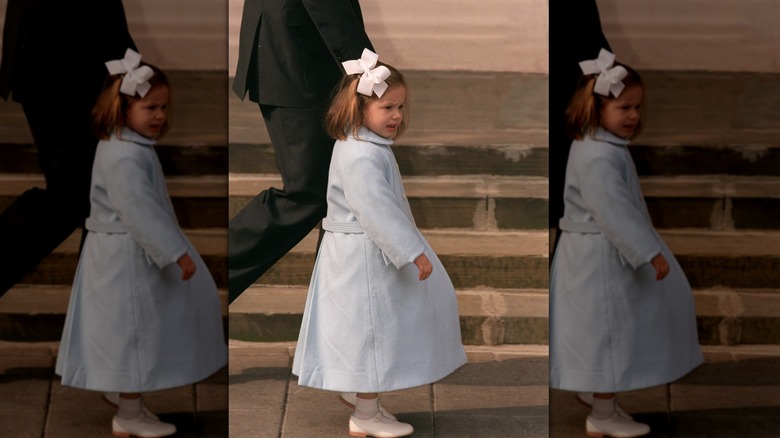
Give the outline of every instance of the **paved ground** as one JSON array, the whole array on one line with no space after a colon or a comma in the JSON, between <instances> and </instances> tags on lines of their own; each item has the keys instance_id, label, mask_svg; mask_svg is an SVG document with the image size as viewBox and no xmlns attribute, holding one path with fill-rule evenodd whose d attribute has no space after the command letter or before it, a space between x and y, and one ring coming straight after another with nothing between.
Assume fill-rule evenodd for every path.
<instances>
[{"instance_id":1,"label":"paved ground","mask_svg":"<svg viewBox=\"0 0 780 438\"><path fill-rule=\"evenodd\" d=\"M434 384L382 395L383 404L401 420L412 424L415 428L414 437L518 437L539 438L547 436L548 420L548 403L546 346L506 346L502 347L467 347L470 362L446 378ZM309 437L346 437L350 409L337 401L337 393L298 387L295 376L291 376L290 365L293 344L234 343L231 343L230 381L230 437L277 437L286 438Z\"/></svg>"},{"instance_id":2,"label":"paved ground","mask_svg":"<svg viewBox=\"0 0 780 438\"><path fill-rule=\"evenodd\" d=\"M146 404L164 420L176 423L182 437L344 437L350 410L336 400L336 393L298 388L290 371L293 343L245 343L233 341L230 346L229 385L226 368L201 384L145 395ZM412 423L416 429L415 437L547 437L548 405L546 346L502 347L468 347L470 362L449 377L435 384L383 395L383 403L403 420ZM57 343L0 343L0 437L108 437L113 409L102 401L100 394L61 386L53 370L57 349Z\"/></svg>"},{"instance_id":3,"label":"paved ground","mask_svg":"<svg viewBox=\"0 0 780 438\"><path fill-rule=\"evenodd\" d=\"M468 347L470 363L443 380L432 385L384 394L383 401L388 408L417 429L414 436L454 438L493 437L565 438L583 436L584 419L588 411L567 392L547 390L547 362L545 346L509 346L501 347ZM289 370L294 345L232 342L230 367L197 385L146 395L147 404L164 419L178 425L182 437L273 437L290 438L347 436L346 426L350 410L337 401L335 393L299 388ZM706 438L777 437L780 426L780 346L743 346L739 347L705 347L707 363L676 383L622 395L622 405L640 420L649 423L653 429L652 437ZM97 393L62 387L53 372L57 343L0 343L0 437L108 437L112 410Z\"/></svg>"},{"instance_id":4,"label":"paved ground","mask_svg":"<svg viewBox=\"0 0 780 438\"><path fill-rule=\"evenodd\" d=\"M53 371L58 343L20 343L0 342L0 437L17 438L86 438L111 436L111 419L116 410L103 401L100 393L63 387ZM228 424L227 367L200 384L145 395L145 403L165 421L173 422L178 427L180 437L226 437Z\"/></svg>"},{"instance_id":5,"label":"paved ground","mask_svg":"<svg viewBox=\"0 0 780 438\"><path fill-rule=\"evenodd\" d=\"M777 437L780 433L780 346L743 346L739 347L705 347L706 363L682 379L672 384L624 394L620 396L621 405L638 420L648 423L652 430L650 437L706 438ZM588 409L579 403L572 393L552 390L550 394L550 438L562 438L584 436L584 424Z\"/></svg>"}]
</instances>

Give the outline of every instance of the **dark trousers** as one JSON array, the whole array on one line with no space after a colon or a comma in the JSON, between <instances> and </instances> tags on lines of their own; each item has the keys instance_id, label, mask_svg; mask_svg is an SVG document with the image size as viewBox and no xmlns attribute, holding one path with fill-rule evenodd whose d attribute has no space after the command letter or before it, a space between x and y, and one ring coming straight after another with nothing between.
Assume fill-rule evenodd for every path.
<instances>
[{"instance_id":1,"label":"dark trousers","mask_svg":"<svg viewBox=\"0 0 780 438\"><path fill-rule=\"evenodd\" d=\"M260 104L260 108L274 148L277 165L282 177L283 189L271 188L262 192L229 221L229 302L231 302L306 236L327 213L326 193L329 167L334 140L325 134L323 127L325 108L292 108L268 106Z\"/></svg>"},{"instance_id":2,"label":"dark trousers","mask_svg":"<svg viewBox=\"0 0 780 438\"><path fill-rule=\"evenodd\" d=\"M82 105L71 105L66 109L52 100L50 92L37 101L33 98L23 101L22 106L37 149L39 165L46 181L46 189L34 188L23 193L0 214L0 297L17 283L70 235L82 225L89 212L89 195L92 167L97 141L90 131L90 116L91 100L85 99L90 103Z\"/></svg>"}]
</instances>

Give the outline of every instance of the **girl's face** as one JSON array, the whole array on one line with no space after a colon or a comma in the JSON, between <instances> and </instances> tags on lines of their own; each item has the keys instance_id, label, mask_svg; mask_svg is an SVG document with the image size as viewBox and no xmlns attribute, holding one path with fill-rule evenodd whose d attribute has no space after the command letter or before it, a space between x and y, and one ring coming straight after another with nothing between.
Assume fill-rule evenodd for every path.
<instances>
[{"instance_id":1,"label":"girl's face","mask_svg":"<svg viewBox=\"0 0 780 438\"><path fill-rule=\"evenodd\" d=\"M608 100L602 107L600 113L600 123L602 127L619 137L627 139L632 137L635 130L640 119L640 110L643 98L643 91L642 87L636 85L625 88L618 98Z\"/></svg>"},{"instance_id":2,"label":"girl's face","mask_svg":"<svg viewBox=\"0 0 780 438\"><path fill-rule=\"evenodd\" d=\"M393 138L398 127L403 119L403 110L406 98L406 89L402 86L395 86L385 91L381 98L375 99L369 99L364 109L363 117L364 125L376 134L386 138Z\"/></svg>"},{"instance_id":3,"label":"girl's face","mask_svg":"<svg viewBox=\"0 0 780 438\"><path fill-rule=\"evenodd\" d=\"M162 128L167 117L167 111L169 95L169 89L165 86L155 86L150 89L144 98L132 100L127 111L127 126L138 133L150 139L156 139L160 134Z\"/></svg>"}]
</instances>

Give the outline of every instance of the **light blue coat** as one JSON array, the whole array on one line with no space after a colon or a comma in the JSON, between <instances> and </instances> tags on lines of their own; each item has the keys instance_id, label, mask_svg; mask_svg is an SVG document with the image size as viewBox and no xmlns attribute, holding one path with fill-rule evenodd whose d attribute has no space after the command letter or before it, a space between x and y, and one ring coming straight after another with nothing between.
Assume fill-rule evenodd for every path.
<instances>
[{"instance_id":1,"label":"light blue coat","mask_svg":"<svg viewBox=\"0 0 780 438\"><path fill-rule=\"evenodd\" d=\"M190 384L206 378L227 363L227 352L217 288L204 262L179 227L167 190L162 169L153 147L154 141L125 128L119 137L98 143L93 169L90 195L91 211L87 223L88 232L77 268L55 370L62 378L62 385L92 390L122 392L146 392ZM181 280L181 269L175 262L187 252L196 264L196 273L187 281Z\"/></svg>"},{"instance_id":2,"label":"light blue coat","mask_svg":"<svg viewBox=\"0 0 780 438\"><path fill-rule=\"evenodd\" d=\"M567 166L564 193L564 216L560 222L561 236L552 262L550 288L551 365L550 384L552 388L575 391L620 392L668 383L681 377L703 362L697 334L695 311L691 289L680 266L653 226L642 195L637 174L627 146L630 142L599 128L592 136L573 142ZM655 270L649 261L661 252L671 266L668 276L660 281L655 281Z\"/></svg>"},{"instance_id":3,"label":"light blue coat","mask_svg":"<svg viewBox=\"0 0 780 438\"><path fill-rule=\"evenodd\" d=\"M335 143L330 169L327 193L328 212L322 226L327 230L323 237L312 276L293 365L293 373L299 376L299 385L335 391L383 392L427 384L445 377L467 361L460 336L458 307L453 286L442 264L416 227L403 187L400 173L390 146L392 142L362 127L357 139L353 137ZM433 272L426 281L418 281L418 268L412 262L424 252L433 265Z\"/></svg>"}]
</instances>

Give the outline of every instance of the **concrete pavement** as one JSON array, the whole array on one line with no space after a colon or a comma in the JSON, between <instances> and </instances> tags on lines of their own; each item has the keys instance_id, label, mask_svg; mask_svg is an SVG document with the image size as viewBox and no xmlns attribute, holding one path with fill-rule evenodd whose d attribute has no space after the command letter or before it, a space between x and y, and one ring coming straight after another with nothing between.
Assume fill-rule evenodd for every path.
<instances>
[{"instance_id":1,"label":"concrete pavement","mask_svg":"<svg viewBox=\"0 0 780 438\"><path fill-rule=\"evenodd\" d=\"M415 426L415 437L518 437L538 438L546 437L548 424L547 346L507 346L497 347L466 347L470 361L448 377L433 384L381 395L383 404L401 420ZM347 436L350 409L337 400L337 393L299 387L290 367L295 343L254 343L231 341L230 384L230 437L321 437L326 438Z\"/></svg>"},{"instance_id":2,"label":"concrete pavement","mask_svg":"<svg viewBox=\"0 0 780 438\"><path fill-rule=\"evenodd\" d=\"M502 437L563 438L584 436L584 419L589 410L576 401L572 393L547 390L546 346L517 346L467 347L470 363L436 384L385 394L382 402L402 420L415 425L417 437ZM145 402L165 420L176 423L182 437L345 437L350 410L335 399L337 394L298 387L290 371L293 343L253 343L230 341L230 366L198 385L148 394ZM705 348L706 363L676 383L623 394L620 403L639 420L651 424L653 437L707 438L776 437L780 428L780 346L710 346ZM113 409L101 400L100 394L62 387L53 372L57 343L0 343L0 437L108 437Z\"/></svg>"},{"instance_id":3,"label":"concrete pavement","mask_svg":"<svg viewBox=\"0 0 780 438\"><path fill-rule=\"evenodd\" d=\"M651 433L648 437L705 438L780 437L780 346L770 346L704 347L706 363L675 383L618 395L621 405L639 421L651 425ZM550 438L563 438L584 436L585 419L589 409L577 401L573 393L555 390L550 391Z\"/></svg>"},{"instance_id":4,"label":"concrete pavement","mask_svg":"<svg viewBox=\"0 0 780 438\"><path fill-rule=\"evenodd\" d=\"M61 386L59 377L54 374L58 342L24 343L0 342L0 437L15 438L86 438L111 436L111 420L116 409L104 402L100 393ZM178 430L177 437L203 437L214 438L227 436L228 420L227 371L227 366L203 382L174 389L145 394L144 400L148 407L165 421L175 424Z\"/></svg>"}]
</instances>

